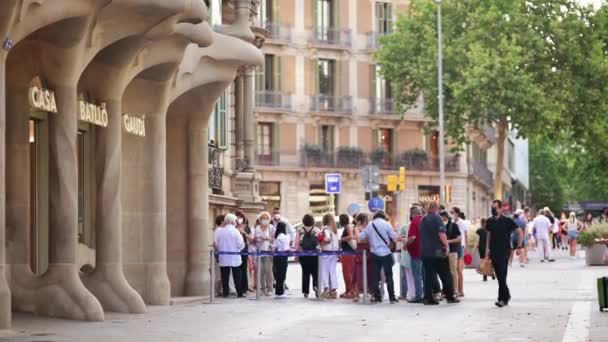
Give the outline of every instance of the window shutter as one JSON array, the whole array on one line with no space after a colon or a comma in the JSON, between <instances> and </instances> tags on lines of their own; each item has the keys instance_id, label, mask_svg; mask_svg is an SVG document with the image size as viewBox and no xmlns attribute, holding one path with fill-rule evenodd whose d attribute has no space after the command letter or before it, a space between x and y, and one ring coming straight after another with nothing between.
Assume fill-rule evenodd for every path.
<instances>
[{"instance_id":1,"label":"window shutter","mask_svg":"<svg viewBox=\"0 0 608 342\"><path fill-rule=\"evenodd\" d=\"M274 87L273 91L281 91L283 87L282 86L282 80L281 76L282 72L282 57L277 55L275 57L275 63L273 63L273 67L274 69L273 73L274 77L273 83Z\"/></svg>"},{"instance_id":2,"label":"window shutter","mask_svg":"<svg viewBox=\"0 0 608 342\"><path fill-rule=\"evenodd\" d=\"M378 97L377 93L376 74L376 66L373 64L371 64L369 70L370 77L371 83L370 95L371 99L372 112L375 112L375 110L377 106L377 101Z\"/></svg>"},{"instance_id":3,"label":"window shutter","mask_svg":"<svg viewBox=\"0 0 608 342\"><path fill-rule=\"evenodd\" d=\"M312 59L311 61L312 69L313 67L312 74L314 76L313 89L313 94L316 95L319 93L319 66L318 59Z\"/></svg>"},{"instance_id":4,"label":"window shutter","mask_svg":"<svg viewBox=\"0 0 608 342\"><path fill-rule=\"evenodd\" d=\"M331 24L331 28L338 29L340 28L340 6L339 8L340 1L334 1L336 0L332 1L332 5L331 9L332 11L331 16L332 20ZM339 36L339 33L335 33L338 34Z\"/></svg>"},{"instance_id":5,"label":"window shutter","mask_svg":"<svg viewBox=\"0 0 608 342\"><path fill-rule=\"evenodd\" d=\"M343 74L342 65L343 67L343 62L341 61L333 61L332 66L333 71L332 76L332 85L334 89L334 91L333 95L337 97L339 96L343 96L344 94L344 90L342 86Z\"/></svg>"},{"instance_id":6,"label":"window shutter","mask_svg":"<svg viewBox=\"0 0 608 342\"><path fill-rule=\"evenodd\" d=\"M373 142L372 147L373 151L377 150L380 146L379 142L380 138L380 133L379 129L373 129L372 133L373 137Z\"/></svg>"},{"instance_id":7,"label":"window shutter","mask_svg":"<svg viewBox=\"0 0 608 342\"><path fill-rule=\"evenodd\" d=\"M218 141L218 146L222 148L227 148L228 123L227 112L227 93L225 92L220 98L218 104Z\"/></svg>"},{"instance_id":8,"label":"window shutter","mask_svg":"<svg viewBox=\"0 0 608 342\"><path fill-rule=\"evenodd\" d=\"M386 21L387 25L386 30L387 33L391 33L393 30L393 12L392 5L391 3L387 3L386 6Z\"/></svg>"},{"instance_id":9,"label":"window shutter","mask_svg":"<svg viewBox=\"0 0 608 342\"><path fill-rule=\"evenodd\" d=\"M265 63L257 68L256 71L256 83L255 87L256 92L264 91L265 89L265 70L266 60L268 57L268 55L265 55Z\"/></svg>"},{"instance_id":10,"label":"window shutter","mask_svg":"<svg viewBox=\"0 0 608 342\"><path fill-rule=\"evenodd\" d=\"M378 33L382 33L383 31L383 20L385 15L384 10L383 4L380 2L376 2L375 6L376 14L376 32Z\"/></svg>"},{"instance_id":11,"label":"window shutter","mask_svg":"<svg viewBox=\"0 0 608 342\"><path fill-rule=\"evenodd\" d=\"M269 1L273 1L271 2L272 10L272 14L271 21L276 24L279 25L280 23L280 9L279 0L266 0Z\"/></svg>"},{"instance_id":12,"label":"window shutter","mask_svg":"<svg viewBox=\"0 0 608 342\"><path fill-rule=\"evenodd\" d=\"M280 133L279 124L277 123L273 123L272 126L272 132L271 137L272 139L271 144L272 154L271 152L273 163L274 165L278 165L277 163L279 162L280 154L279 147L280 149Z\"/></svg>"},{"instance_id":13,"label":"window shutter","mask_svg":"<svg viewBox=\"0 0 608 342\"><path fill-rule=\"evenodd\" d=\"M396 161L396 156L397 158L399 152L398 143L399 142L398 137L398 130L396 129L392 129L392 142L391 140L392 155L395 159Z\"/></svg>"}]
</instances>

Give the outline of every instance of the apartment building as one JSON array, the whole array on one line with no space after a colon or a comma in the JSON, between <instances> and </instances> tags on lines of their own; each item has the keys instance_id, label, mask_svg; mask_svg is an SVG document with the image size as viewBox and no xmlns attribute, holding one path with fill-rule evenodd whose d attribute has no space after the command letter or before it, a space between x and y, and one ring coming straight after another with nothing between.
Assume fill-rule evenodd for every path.
<instances>
[{"instance_id":1,"label":"apartment building","mask_svg":"<svg viewBox=\"0 0 608 342\"><path fill-rule=\"evenodd\" d=\"M400 114L395 106L390 82L381 77L373 57L382 35L390 34L399 14L406 11L409 2L402 0L260 0L257 26L266 28L270 34L262 50L265 55L264 67L257 70L255 82L256 152L256 168L260 176L259 194L269 207L280 206L287 217L298 222L304 213L343 212L350 203L357 203L366 206L366 191L361 178L361 168L370 163L380 166L381 184L375 191L386 200L390 214L403 214L407 205L414 202L426 202L439 197L439 152L437 131L426 134L423 129L428 120L424 115L424 102L421 98L415 109ZM493 183L492 174L487 167L487 150L493 143L493 130L471 130L471 144L458 154L446 153L447 184L451 190L450 204L466 208L471 216L482 216L488 212ZM396 195L387 191L386 175L397 174L400 166L407 168L407 188L398 207ZM342 192L334 197L324 193L324 177L325 173L340 173L342 177Z\"/></svg>"}]
</instances>

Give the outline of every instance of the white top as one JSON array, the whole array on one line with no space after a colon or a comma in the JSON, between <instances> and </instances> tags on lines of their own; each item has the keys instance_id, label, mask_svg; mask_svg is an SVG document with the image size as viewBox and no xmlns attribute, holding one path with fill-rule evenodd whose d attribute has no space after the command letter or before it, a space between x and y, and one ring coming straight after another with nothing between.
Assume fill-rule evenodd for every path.
<instances>
[{"instance_id":1,"label":"white top","mask_svg":"<svg viewBox=\"0 0 608 342\"><path fill-rule=\"evenodd\" d=\"M320 248L324 251L338 251L339 249L339 239L337 235L338 234L333 233L330 227L327 226L323 228L322 232L325 236L324 241L330 243L322 244Z\"/></svg>"},{"instance_id":2,"label":"white top","mask_svg":"<svg viewBox=\"0 0 608 342\"><path fill-rule=\"evenodd\" d=\"M570 231L577 231L578 229L578 222L576 219L573 224L571 220L568 220L567 223L567 230Z\"/></svg>"},{"instance_id":3,"label":"white top","mask_svg":"<svg viewBox=\"0 0 608 342\"><path fill-rule=\"evenodd\" d=\"M254 237L256 240L256 247L257 251L271 251L272 241L275 231L273 226L269 225L267 229L263 231L260 226L255 227Z\"/></svg>"},{"instance_id":4,"label":"white top","mask_svg":"<svg viewBox=\"0 0 608 342\"><path fill-rule=\"evenodd\" d=\"M536 231L537 236L548 236L551 229L552 225L550 221L546 216L542 215L538 215L533 221L534 227Z\"/></svg>"},{"instance_id":5,"label":"white top","mask_svg":"<svg viewBox=\"0 0 608 342\"><path fill-rule=\"evenodd\" d=\"M554 218L554 222L552 227L552 231L555 235L556 234L559 232L560 221L559 220Z\"/></svg>"},{"instance_id":6,"label":"white top","mask_svg":"<svg viewBox=\"0 0 608 342\"><path fill-rule=\"evenodd\" d=\"M219 252L240 252L245 246L242 235L240 233L233 225L228 225L221 229L217 229L215 233L215 244ZM219 254L219 267L236 267L241 266L242 260L241 255L227 255Z\"/></svg>"},{"instance_id":7,"label":"white top","mask_svg":"<svg viewBox=\"0 0 608 342\"><path fill-rule=\"evenodd\" d=\"M282 219L278 222L284 222L286 225L286 232L291 242L293 242L295 241L296 233L295 229L293 227L288 221L288 220L283 217L280 218ZM276 228L276 224L279 224L276 221L275 226Z\"/></svg>"},{"instance_id":8,"label":"white top","mask_svg":"<svg viewBox=\"0 0 608 342\"><path fill-rule=\"evenodd\" d=\"M459 219L456 223L459 228L460 233L461 237L461 246L465 247L466 245L466 240L465 235L470 225L470 221L466 220Z\"/></svg>"},{"instance_id":9,"label":"white top","mask_svg":"<svg viewBox=\"0 0 608 342\"><path fill-rule=\"evenodd\" d=\"M284 252L289 250L290 248L290 238L285 234L282 233L274 240L273 245L273 249L278 252Z\"/></svg>"}]
</instances>

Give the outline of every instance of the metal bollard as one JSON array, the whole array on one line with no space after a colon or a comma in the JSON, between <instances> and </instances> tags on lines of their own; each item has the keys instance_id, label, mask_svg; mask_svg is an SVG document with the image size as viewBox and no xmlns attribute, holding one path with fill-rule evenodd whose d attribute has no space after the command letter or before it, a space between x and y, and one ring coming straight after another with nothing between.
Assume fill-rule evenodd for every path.
<instances>
[{"instance_id":1,"label":"metal bollard","mask_svg":"<svg viewBox=\"0 0 608 342\"><path fill-rule=\"evenodd\" d=\"M368 303L368 294L367 269L367 251L363 250L362 266L363 276L362 274L363 280L363 303L366 304Z\"/></svg>"},{"instance_id":2,"label":"metal bollard","mask_svg":"<svg viewBox=\"0 0 608 342\"><path fill-rule=\"evenodd\" d=\"M210 289L209 304L213 304L214 299L215 295L215 270L216 262L214 250L211 250L210 253L211 262L210 273Z\"/></svg>"},{"instance_id":3,"label":"metal bollard","mask_svg":"<svg viewBox=\"0 0 608 342\"><path fill-rule=\"evenodd\" d=\"M258 250L256 257L256 300L259 300L260 294L261 278L260 269L261 255L260 257L259 252Z\"/></svg>"},{"instance_id":4,"label":"metal bollard","mask_svg":"<svg viewBox=\"0 0 608 342\"><path fill-rule=\"evenodd\" d=\"M318 261L317 288L317 298L319 301L323 300L322 295L322 290L321 292L322 284L322 256L320 255L321 251L318 256Z\"/></svg>"}]
</instances>

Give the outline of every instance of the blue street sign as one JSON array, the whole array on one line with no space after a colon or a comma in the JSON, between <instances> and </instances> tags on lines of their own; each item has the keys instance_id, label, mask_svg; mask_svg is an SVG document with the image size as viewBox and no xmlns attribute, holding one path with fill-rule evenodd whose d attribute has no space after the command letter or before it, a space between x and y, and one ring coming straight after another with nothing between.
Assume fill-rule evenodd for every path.
<instances>
[{"instance_id":1,"label":"blue street sign","mask_svg":"<svg viewBox=\"0 0 608 342\"><path fill-rule=\"evenodd\" d=\"M326 174L325 177L325 189L326 193L331 194L339 194L341 190L341 175L339 174Z\"/></svg>"},{"instance_id":2,"label":"blue street sign","mask_svg":"<svg viewBox=\"0 0 608 342\"><path fill-rule=\"evenodd\" d=\"M368 206L369 210L373 213L384 209L385 204L383 200L379 197L373 197L372 199L368 201Z\"/></svg>"}]
</instances>

